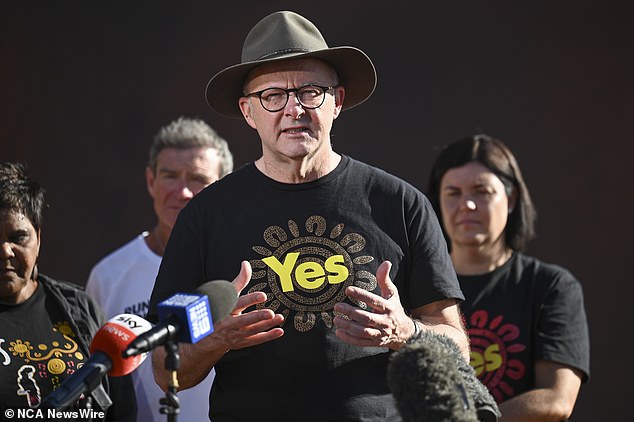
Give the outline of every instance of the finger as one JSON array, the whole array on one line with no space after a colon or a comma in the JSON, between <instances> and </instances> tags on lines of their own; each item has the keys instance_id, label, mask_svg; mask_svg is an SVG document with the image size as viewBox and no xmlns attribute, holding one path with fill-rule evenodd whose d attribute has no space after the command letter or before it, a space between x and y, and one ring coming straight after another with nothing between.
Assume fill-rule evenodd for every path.
<instances>
[{"instance_id":1,"label":"finger","mask_svg":"<svg viewBox=\"0 0 634 422\"><path fill-rule=\"evenodd\" d=\"M380 334L380 330L370 325L365 325L341 316L337 316L332 320L337 329L341 329L345 331L351 335L357 337L374 337Z\"/></svg>"},{"instance_id":2,"label":"finger","mask_svg":"<svg viewBox=\"0 0 634 422\"><path fill-rule=\"evenodd\" d=\"M256 334L249 336L237 341L235 348L241 348L254 346L274 340L283 336L284 332L282 328L277 327L271 329L267 331L260 332Z\"/></svg>"},{"instance_id":3,"label":"finger","mask_svg":"<svg viewBox=\"0 0 634 422\"><path fill-rule=\"evenodd\" d=\"M235 315L239 314L249 307L262 303L266 302L267 298L266 293L262 292L253 292L238 297L236 304L232 312Z\"/></svg>"},{"instance_id":4,"label":"finger","mask_svg":"<svg viewBox=\"0 0 634 422\"><path fill-rule=\"evenodd\" d=\"M336 328L336 332L339 332L347 337L361 338L365 336L364 331L365 327L359 324L354 321L344 317L340 316L334 316L333 323Z\"/></svg>"},{"instance_id":5,"label":"finger","mask_svg":"<svg viewBox=\"0 0 634 422\"><path fill-rule=\"evenodd\" d=\"M267 315L263 314L255 321L244 326L243 329L246 335L254 335L258 333L270 330L279 326L284 322L284 316L281 314L275 314ZM249 314L246 314L242 316L249 316Z\"/></svg>"},{"instance_id":6,"label":"finger","mask_svg":"<svg viewBox=\"0 0 634 422\"><path fill-rule=\"evenodd\" d=\"M398 294L398 290L391 280L389 274L392 265L391 262L386 260L381 263L376 272L376 278L381 292L381 296L355 286L349 286L346 290L346 295L354 300L364 302L374 311L378 313L385 313L389 311L389 302L386 301Z\"/></svg>"},{"instance_id":7,"label":"finger","mask_svg":"<svg viewBox=\"0 0 634 422\"><path fill-rule=\"evenodd\" d=\"M349 344L358 346L367 347L377 346L381 344L381 342L376 340L372 338L364 337L360 337L350 333L349 331L342 329L337 329L334 334L340 339Z\"/></svg>"},{"instance_id":8,"label":"finger","mask_svg":"<svg viewBox=\"0 0 634 422\"><path fill-rule=\"evenodd\" d=\"M342 328L344 327L348 328L354 324L360 328L355 331L363 330L365 328L375 328L381 330L387 327L386 322L382 316L377 312L372 312L363 310L345 303L339 303L335 305L335 311L344 316L344 318L337 316L334 319L342 321L338 326ZM375 295L373 296L381 301L385 300Z\"/></svg>"},{"instance_id":9,"label":"finger","mask_svg":"<svg viewBox=\"0 0 634 422\"><path fill-rule=\"evenodd\" d=\"M374 312L379 313L385 313L387 309L388 302L382 297L378 295L358 287L353 286L349 286L346 290L346 295L354 301L358 301L363 302Z\"/></svg>"},{"instance_id":10,"label":"finger","mask_svg":"<svg viewBox=\"0 0 634 422\"><path fill-rule=\"evenodd\" d=\"M281 337L284 332L280 326L284 320L283 314L275 314L270 310L266 309L264 310L258 310L234 317L231 323L224 327L222 336L230 347L234 349L255 345Z\"/></svg>"},{"instance_id":11,"label":"finger","mask_svg":"<svg viewBox=\"0 0 634 422\"><path fill-rule=\"evenodd\" d=\"M232 282L235 288L238 295L239 295L249 282L251 278L252 273L252 269L250 263L246 261L242 261L240 271L238 275Z\"/></svg>"},{"instance_id":12,"label":"finger","mask_svg":"<svg viewBox=\"0 0 634 422\"><path fill-rule=\"evenodd\" d=\"M393 295L397 293L397 287L393 284L389 275L392 265L390 261L386 260L381 263L377 270L376 275L377 281L379 286L381 290L381 296L386 299L390 299Z\"/></svg>"}]
</instances>

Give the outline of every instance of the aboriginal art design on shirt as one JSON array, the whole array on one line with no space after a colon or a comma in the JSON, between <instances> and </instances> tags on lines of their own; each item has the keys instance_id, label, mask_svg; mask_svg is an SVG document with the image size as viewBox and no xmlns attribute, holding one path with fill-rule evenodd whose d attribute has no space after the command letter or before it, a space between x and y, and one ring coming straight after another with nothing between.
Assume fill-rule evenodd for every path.
<instances>
[{"instance_id":1,"label":"aboriginal art design on shirt","mask_svg":"<svg viewBox=\"0 0 634 422\"><path fill-rule=\"evenodd\" d=\"M11 360L9 353L7 353L2 345L5 341L5 339L1 338L0 339L0 354L2 357L2 365L6 366L10 364Z\"/></svg>"},{"instance_id":2,"label":"aboriginal art design on shirt","mask_svg":"<svg viewBox=\"0 0 634 422\"><path fill-rule=\"evenodd\" d=\"M294 311L293 324L298 331L306 332L314 328L319 317L328 328L333 326L334 304L346 300L345 287L353 285L372 292L378 285L373 273L358 267L373 261L374 257L363 254L366 243L365 238L357 233L347 233L342 223L329 226L325 218L320 216L310 216L302 228L293 220L289 220L286 228L271 226L264 230L263 236L266 246L257 245L251 248L263 258L250 261L253 269L252 286L248 292L263 291L268 295L266 303L258 305L258 309L268 308L287 317ZM361 301L356 304L364 309L368 306Z\"/></svg>"},{"instance_id":3,"label":"aboriginal art design on shirt","mask_svg":"<svg viewBox=\"0 0 634 422\"><path fill-rule=\"evenodd\" d=\"M476 374L483 384L487 387L498 403L503 401L516 394L513 388L509 383L510 380L518 380L525 376L526 372L525 364L513 355L526 350L526 345L516 342L520 333L519 328L514 324L504 322L504 315L499 315L491 319L487 310L478 310L472 313L469 321L470 325L468 332L471 343L471 354L470 364L475 370Z\"/></svg>"},{"instance_id":4,"label":"aboriginal art design on shirt","mask_svg":"<svg viewBox=\"0 0 634 422\"><path fill-rule=\"evenodd\" d=\"M37 408L41 402L42 396L40 388L34 377L36 370L32 365L24 365L18 370L17 379L18 388L17 393L20 396L25 396L29 408Z\"/></svg>"},{"instance_id":5,"label":"aboriginal art design on shirt","mask_svg":"<svg viewBox=\"0 0 634 422\"><path fill-rule=\"evenodd\" d=\"M67 322L59 322L53 327L50 337L47 337L47 342L33 343L29 340L18 338L14 340L7 340L5 358L14 359L19 366L16 375L17 395L24 396L29 407L34 408L40 405L42 397L42 383L47 383L50 387L43 389L46 391L55 389L60 385L64 378L72 374L83 365L85 358L82 352L78 350L78 343L74 340L75 334Z\"/></svg>"}]
</instances>

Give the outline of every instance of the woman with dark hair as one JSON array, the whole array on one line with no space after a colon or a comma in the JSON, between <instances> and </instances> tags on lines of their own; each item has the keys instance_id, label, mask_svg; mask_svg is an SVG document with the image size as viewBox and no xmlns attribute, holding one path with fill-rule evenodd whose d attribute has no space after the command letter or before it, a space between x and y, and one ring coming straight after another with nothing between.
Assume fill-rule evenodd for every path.
<instances>
[{"instance_id":1,"label":"woman with dark hair","mask_svg":"<svg viewBox=\"0 0 634 422\"><path fill-rule=\"evenodd\" d=\"M561 421L571 416L581 384L589 377L589 338L581 285L570 272L561 267L543 262L523 253L534 232L536 213L516 159L511 152L501 141L485 135L477 135L452 143L442 151L433 165L428 187L428 196L438 215L450 249L450 254L466 299L462 305L471 345L471 363L479 377L498 401L502 415L501 421Z\"/></svg>"},{"instance_id":2,"label":"woman with dark hair","mask_svg":"<svg viewBox=\"0 0 634 422\"><path fill-rule=\"evenodd\" d=\"M103 322L100 311L80 286L53 279L38 272L37 263L41 242L42 213L44 206L44 190L26 175L24 167L20 164L5 162L0 164L0 357L3 365L0 374L0 415L18 415L17 409L37 409L45 398L88 360L90 341ZM96 393L109 393L113 403L107 411L105 421L136 421L136 405L133 388L129 376L114 378L104 377L103 384L92 391ZM95 400L90 396L78 399L75 409L92 407L94 417L102 411Z\"/></svg>"}]
</instances>

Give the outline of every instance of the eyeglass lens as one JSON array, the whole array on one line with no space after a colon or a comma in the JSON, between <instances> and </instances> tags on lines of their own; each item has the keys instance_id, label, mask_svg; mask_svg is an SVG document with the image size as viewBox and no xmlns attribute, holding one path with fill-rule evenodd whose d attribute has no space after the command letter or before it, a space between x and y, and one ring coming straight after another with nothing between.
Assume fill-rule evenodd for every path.
<instances>
[{"instance_id":1,"label":"eyeglass lens","mask_svg":"<svg viewBox=\"0 0 634 422\"><path fill-rule=\"evenodd\" d=\"M263 107L270 112L278 111L284 108L287 104L290 92L295 92L296 97L301 105L305 108L310 109L318 108L323 104L325 97L325 90L320 87L312 85L308 85L297 89L290 89L272 88L262 91L260 95L260 100Z\"/></svg>"}]
</instances>

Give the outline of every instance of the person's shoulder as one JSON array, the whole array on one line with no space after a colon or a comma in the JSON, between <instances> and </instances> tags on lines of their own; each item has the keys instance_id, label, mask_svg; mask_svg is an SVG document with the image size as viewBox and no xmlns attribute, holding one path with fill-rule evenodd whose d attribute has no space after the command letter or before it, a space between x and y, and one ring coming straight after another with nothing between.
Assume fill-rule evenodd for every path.
<instances>
[{"instance_id":1,"label":"person's shoulder","mask_svg":"<svg viewBox=\"0 0 634 422\"><path fill-rule=\"evenodd\" d=\"M117 266L128 261L132 258L136 259L137 255L142 252L145 247L149 251L150 251L145 242L145 234L140 234L123 245L108 254L99 260L94 266L93 270L98 270L105 268L112 271L112 265Z\"/></svg>"},{"instance_id":2,"label":"person's shoulder","mask_svg":"<svg viewBox=\"0 0 634 422\"><path fill-rule=\"evenodd\" d=\"M229 173L213 183L209 185L193 198L194 199L204 193L212 192L221 192L227 190L233 191L234 187L244 184L245 180L253 176L254 172L253 169L254 165L253 161L243 165L237 169L230 173Z\"/></svg>"},{"instance_id":3,"label":"person's shoulder","mask_svg":"<svg viewBox=\"0 0 634 422\"><path fill-rule=\"evenodd\" d=\"M378 188L394 189L410 191L420 193L420 190L402 178L386 170L375 165L370 164L347 156L341 155L345 159L349 161L348 168L348 174L366 178L367 182Z\"/></svg>"},{"instance_id":4,"label":"person's shoulder","mask_svg":"<svg viewBox=\"0 0 634 422\"><path fill-rule=\"evenodd\" d=\"M71 316L77 324L88 327L91 336L95 333L91 331L103 323L103 313L100 307L92 297L86 293L84 286L64 280L57 279L40 273L38 279L42 284L47 292L47 295L51 295L62 307L67 308Z\"/></svg>"},{"instance_id":5,"label":"person's shoulder","mask_svg":"<svg viewBox=\"0 0 634 422\"><path fill-rule=\"evenodd\" d=\"M215 203L226 198L239 196L245 189L254 173L252 167L254 163L251 162L244 165L204 188L204 189L192 198L181 212L185 210L185 214L192 212L193 209L204 208L206 211L210 202Z\"/></svg>"},{"instance_id":6,"label":"person's shoulder","mask_svg":"<svg viewBox=\"0 0 634 422\"><path fill-rule=\"evenodd\" d=\"M359 172L363 174L372 175L378 177L385 177L390 179L394 179L401 180L401 179L385 170L375 165L364 162L349 156L343 155L342 153L342 158L343 162L347 164L349 170L356 173Z\"/></svg>"},{"instance_id":7,"label":"person's shoulder","mask_svg":"<svg viewBox=\"0 0 634 422\"><path fill-rule=\"evenodd\" d=\"M144 232L104 257L100 260L91 268L88 279L86 283L86 290L92 296L104 300L105 298L100 295L99 291L107 286L111 287L125 282L125 276L134 267L151 268L160 265L161 258L152 251L147 245L145 241L145 237L146 233Z\"/></svg>"},{"instance_id":8,"label":"person's shoulder","mask_svg":"<svg viewBox=\"0 0 634 422\"><path fill-rule=\"evenodd\" d=\"M75 294L81 295L85 295L85 287L82 285L68 281L54 278L45 274L38 274L38 280L46 287L50 289L54 289L63 292L71 292Z\"/></svg>"},{"instance_id":9,"label":"person's shoulder","mask_svg":"<svg viewBox=\"0 0 634 422\"><path fill-rule=\"evenodd\" d=\"M522 269L531 271L537 279L543 280L547 282L563 282L578 283L578 281L570 270L560 265L545 261L536 257L517 252L517 260Z\"/></svg>"}]
</instances>

